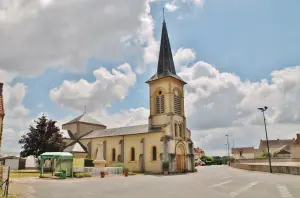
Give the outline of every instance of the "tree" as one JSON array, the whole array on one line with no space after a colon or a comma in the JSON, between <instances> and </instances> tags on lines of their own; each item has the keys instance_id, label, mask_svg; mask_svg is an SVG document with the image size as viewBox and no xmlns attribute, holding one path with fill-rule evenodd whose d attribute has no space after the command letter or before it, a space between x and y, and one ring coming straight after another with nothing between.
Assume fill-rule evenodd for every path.
<instances>
[{"instance_id":1,"label":"tree","mask_svg":"<svg viewBox=\"0 0 300 198\"><path fill-rule=\"evenodd\" d=\"M29 132L24 135L23 134L20 140L19 139L19 144L22 144L22 150L20 154L22 157L26 157L32 155L36 157L40 156L42 153L47 152L59 152L63 150L65 146L65 142L64 144L62 137L63 138L59 128L56 125L55 127L56 121L50 120L52 119L48 120L46 116L44 115L43 115L36 120L35 119L36 126L29 125Z\"/></svg>"},{"instance_id":2,"label":"tree","mask_svg":"<svg viewBox=\"0 0 300 198\"><path fill-rule=\"evenodd\" d=\"M214 162L213 158L209 156L204 155L200 158L201 160L201 161L205 162L206 165L210 165L214 163Z\"/></svg>"}]
</instances>

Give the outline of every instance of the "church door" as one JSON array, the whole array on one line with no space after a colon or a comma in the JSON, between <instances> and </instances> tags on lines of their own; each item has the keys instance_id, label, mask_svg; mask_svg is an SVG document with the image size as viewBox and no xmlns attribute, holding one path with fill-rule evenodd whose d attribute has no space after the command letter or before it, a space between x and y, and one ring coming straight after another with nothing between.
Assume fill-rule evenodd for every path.
<instances>
[{"instance_id":1,"label":"church door","mask_svg":"<svg viewBox=\"0 0 300 198\"><path fill-rule=\"evenodd\" d=\"M182 155L176 155L176 168L177 172L182 172L182 168L183 170L182 165Z\"/></svg>"},{"instance_id":2,"label":"church door","mask_svg":"<svg viewBox=\"0 0 300 198\"><path fill-rule=\"evenodd\" d=\"M184 161L185 155L184 145L178 144L180 145L176 146L176 171L178 172L182 172L184 171L185 159Z\"/></svg>"}]
</instances>

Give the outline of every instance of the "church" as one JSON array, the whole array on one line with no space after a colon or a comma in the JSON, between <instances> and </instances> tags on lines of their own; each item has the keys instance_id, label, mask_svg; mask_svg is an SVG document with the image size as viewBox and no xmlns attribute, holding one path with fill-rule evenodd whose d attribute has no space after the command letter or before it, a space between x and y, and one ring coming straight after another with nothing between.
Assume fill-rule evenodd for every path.
<instances>
[{"instance_id":1,"label":"church","mask_svg":"<svg viewBox=\"0 0 300 198\"><path fill-rule=\"evenodd\" d=\"M119 162L123 163L131 171L158 173L162 172L162 166L163 162L169 162L169 172L183 172L194 171L194 157L193 150L194 146L191 137L191 131L187 129L184 104L184 86L186 83L176 73L169 39L165 20L163 20L161 38L159 57L157 68L157 72L146 82L149 86L149 91L150 113L148 120L148 124L116 128L108 128L103 124L86 114L86 113L62 125L63 131L67 134L64 138L66 145L64 151L73 153L76 158L89 158L95 160L99 153L98 146L101 141L101 155L106 162L106 166Z\"/></svg>"}]
</instances>

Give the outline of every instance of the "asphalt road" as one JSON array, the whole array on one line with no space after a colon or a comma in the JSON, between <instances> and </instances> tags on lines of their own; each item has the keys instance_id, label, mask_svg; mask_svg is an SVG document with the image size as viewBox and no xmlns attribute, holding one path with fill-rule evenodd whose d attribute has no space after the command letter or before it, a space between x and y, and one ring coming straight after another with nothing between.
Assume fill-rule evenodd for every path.
<instances>
[{"instance_id":1,"label":"asphalt road","mask_svg":"<svg viewBox=\"0 0 300 198\"><path fill-rule=\"evenodd\" d=\"M216 198L230 198L234 197L241 198L300 198L300 176L288 175L284 175L245 171L227 167L228 166L210 166L208 167L199 167L197 173L193 173L181 175L157 176L131 176L127 178L123 177L97 178L60 180L46 180L36 179L14 180L12 184L13 190L23 193L21 197L34 198L62 198L66 197L75 198L96 198L100 197L111 198L130 198L134 197L153 198L191 198L195 197Z\"/></svg>"}]
</instances>

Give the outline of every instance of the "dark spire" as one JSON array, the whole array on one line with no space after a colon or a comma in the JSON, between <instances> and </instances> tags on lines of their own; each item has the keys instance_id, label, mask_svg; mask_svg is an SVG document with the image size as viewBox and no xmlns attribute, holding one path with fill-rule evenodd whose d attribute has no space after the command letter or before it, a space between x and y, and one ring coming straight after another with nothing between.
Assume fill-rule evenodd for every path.
<instances>
[{"instance_id":1,"label":"dark spire","mask_svg":"<svg viewBox=\"0 0 300 198\"><path fill-rule=\"evenodd\" d=\"M165 20L163 16L162 32L161 35L161 40L160 47L158 64L157 69L157 73L150 78L147 82L147 83L151 81L159 79L164 77L168 77L170 76L175 78L185 83L179 76L177 76L174 64L171 47L168 35L168 33Z\"/></svg>"},{"instance_id":2,"label":"dark spire","mask_svg":"<svg viewBox=\"0 0 300 198\"><path fill-rule=\"evenodd\" d=\"M158 76L164 75L162 76L167 76L171 74L176 75L176 73L173 59L170 42L169 41L167 29L165 21L163 21L161 39L160 48L158 64L157 71Z\"/></svg>"}]
</instances>

